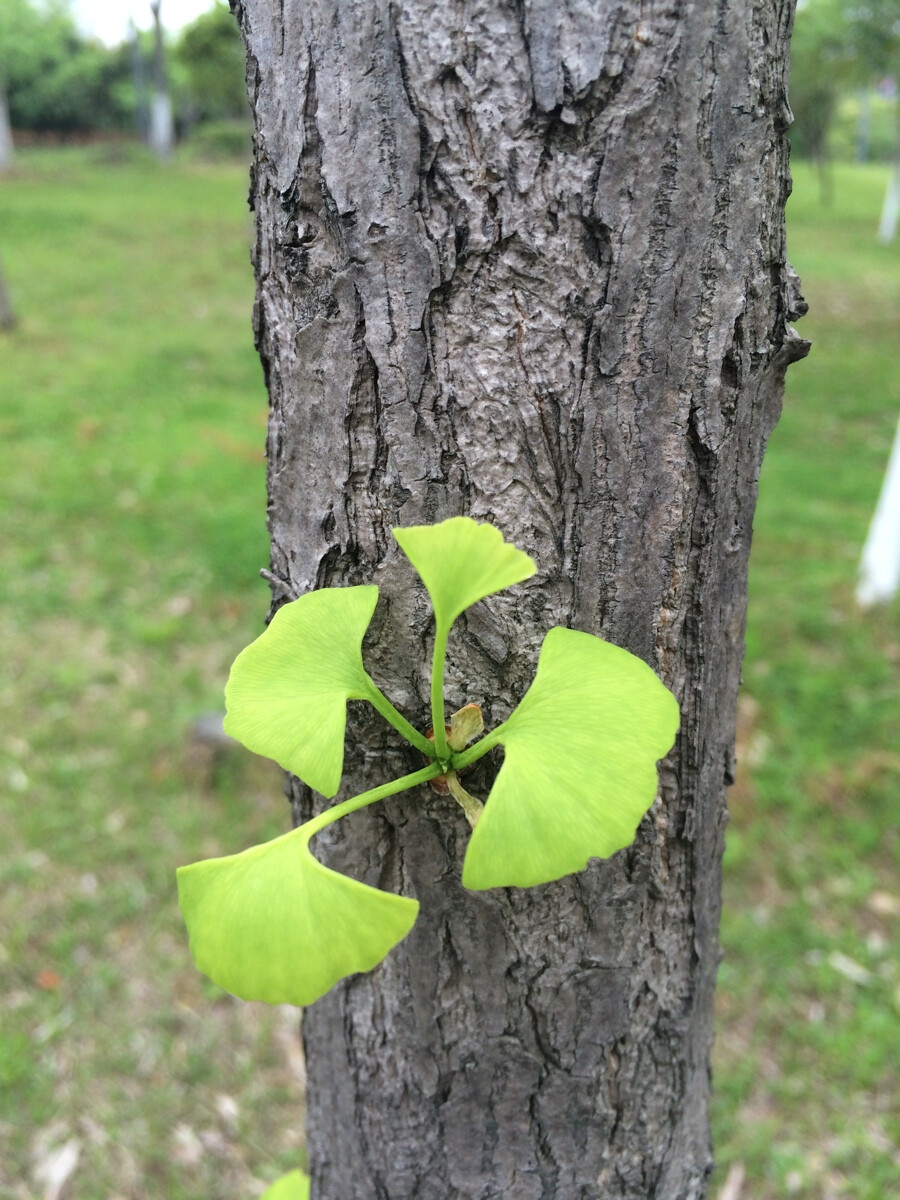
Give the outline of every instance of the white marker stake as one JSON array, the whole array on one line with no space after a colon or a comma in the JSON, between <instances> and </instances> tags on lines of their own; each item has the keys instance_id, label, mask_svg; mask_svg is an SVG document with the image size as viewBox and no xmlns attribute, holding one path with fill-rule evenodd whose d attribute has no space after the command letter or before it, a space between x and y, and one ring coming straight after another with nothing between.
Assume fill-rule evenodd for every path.
<instances>
[{"instance_id":1,"label":"white marker stake","mask_svg":"<svg viewBox=\"0 0 900 1200\"><path fill-rule=\"evenodd\" d=\"M857 601L863 608L891 600L900 586L900 421L898 426L882 488L863 551L860 568L860 579L856 594Z\"/></svg>"}]
</instances>

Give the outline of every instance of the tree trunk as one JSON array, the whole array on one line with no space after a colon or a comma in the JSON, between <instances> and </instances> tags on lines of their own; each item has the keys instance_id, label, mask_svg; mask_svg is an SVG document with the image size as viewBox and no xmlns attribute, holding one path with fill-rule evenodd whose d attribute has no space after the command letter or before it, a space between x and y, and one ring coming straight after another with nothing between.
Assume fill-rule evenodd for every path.
<instances>
[{"instance_id":1,"label":"tree trunk","mask_svg":"<svg viewBox=\"0 0 900 1200\"><path fill-rule=\"evenodd\" d=\"M0 330L10 330L16 326L16 318L4 272L2 261L0 259Z\"/></svg>"},{"instance_id":2,"label":"tree trunk","mask_svg":"<svg viewBox=\"0 0 900 1200\"><path fill-rule=\"evenodd\" d=\"M539 563L538 577L469 611L451 641L447 704L480 701L489 727L506 717L531 680L542 635L555 623L599 634L644 658L681 701L682 734L661 771L661 793L632 847L576 876L535 889L466 893L458 882L468 826L456 805L424 789L343 820L316 841L322 859L369 882L418 897L422 912L412 933L375 972L345 982L303 1015L309 1082L308 1137L314 1200L576 1200L686 1200L704 1195L711 1159L707 1109L726 785L731 781L752 517L763 447L779 413L785 368L807 348L787 324L804 308L785 258L783 208L788 193L786 67L792 3L722 0L675 6L643 0L358 0L232 0L245 37L256 126L252 197L257 219L255 327L272 403L268 439L271 550L276 601L314 587L377 581L382 596L365 653L368 669L419 728L428 725L428 603L389 530L463 513L492 522ZM344 796L420 765L363 706L352 706ZM295 817L323 803L293 784ZM492 770L486 761L467 788L484 797Z\"/></svg>"},{"instance_id":3,"label":"tree trunk","mask_svg":"<svg viewBox=\"0 0 900 1200\"><path fill-rule=\"evenodd\" d=\"M155 0L151 5L154 21L153 89L151 99L149 117L149 137L151 149L161 161L166 161L171 157L174 146L174 130L172 106L169 90L166 62L164 36L160 12L161 0Z\"/></svg>"},{"instance_id":4,"label":"tree trunk","mask_svg":"<svg viewBox=\"0 0 900 1200\"><path fill-rule=\"evenodd\" d=\"M11 128L5 82L0 75L0 172L5 172L11 169L14 163L14 145Z\"/></svg>"}]
</instances>

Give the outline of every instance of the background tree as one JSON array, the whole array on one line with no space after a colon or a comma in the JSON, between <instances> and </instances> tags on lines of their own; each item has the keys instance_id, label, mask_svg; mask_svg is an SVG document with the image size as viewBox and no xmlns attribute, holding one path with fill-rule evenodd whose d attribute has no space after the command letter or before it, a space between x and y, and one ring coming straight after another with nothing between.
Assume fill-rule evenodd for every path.
<instances>
[{"instance_id":1,"label":"background tree","mask_svg":"<svg viewBox=\"0 0 900 1200\"><path fill-rule=\"evenodd\" d=\"M219 130L205 131L207 148L247 156L250 120L244 78L244 56L240 35L226 5L220 1L171 39L161 30L138 31L132 26L127 42L113 48L81 35L64 0L5 0L0 9L0 81L6 79L11 125L20 131L66 135L137 131L142 141L150 138L150 107L148 89L169 98L156 103L162 122L168 126L174 117L182 136L198 125L221 124ZM164 57L162 81L155 83L160 52ZM171 105L169 118L162 109Z\"/></svg>"},{"instance_id":2,"label":"background tree","mask_svg":"<svg viewBox=\"0 0 900 1200\"><path fill-rule=\"evenodd\" d=\"M173 57L180 70L181 82L179 98L183 117L187 116L191 121L218 120L250 120L244 80L244 54L240 37L227 5L222 0L218 0L210 11L201 15L183 30L175 46Z\"/></svg>"},{"instance_id":3,"label":"background tree","mask_svg":"<svg viewBox=\"0 0 900 1200\"><path fill-rule=\"evenodd\" d=\"M107 48L99 42L82 37L66 5L58 0L51 0L40 6L27 0L5 0L0 8L0 79L5 77L12 128L27 131L51 131L64 134L127 128L132 119L133 103L131 95L127 54Z\"/></svg>"},{"instance_id":4,"label":"background tree","mask_svg":"<svg viewBox=\"0 0 900 1200\"><path fill-rule=\"evenodd\" d=\"M791 135L792 146L798 153L822 163L828 153L828 138L841 96L853 90L868 90L886 76L899 73L898 42L900 35L900 17L895 0L868 0L865 4L851 0L807 0L799 5L791 51L790 100L796 123Z\"/></svg>"},{"instance_id":5,"label":"background tree","mask_svg":"<svg viewBox=\"0 0 900 1200\"><path fill-rule=\"evenodd\" d=\"M702 1197L711 1163L707 1111L725 798L732 762L751 524L762 449L779 412L785 367L807 349L787 323L804 309L785 258L782 209L788 192L786 64L792 4L701 3L692 7L594 2L341 4L339 0L233 0L245 38L256 131L252 196L257 215L257 338L270 392L269 493L275 602L316 586L378 580L384 592L366 662L416 724L427 724L428 615L389 530L462 512L491 521L537 558L537 579L468 613L456 642L447 703L482 702L489 726L505 717L532 677L541 631L556 622L598 633L644 657L678 695L683 733L662 770L661 795L630 849L556 885L469 895L458 884L466 827L459 811L431 793L398 800L327 831L316 850L335 867L419 897L423 911L412 934L376 972L344 983L305 1014L311 1171L318 1200L443 1200L492 1196L680 1200ZM353 740L411 767L378 724L359 712ZM349 757L348 788L366 787L365 752ZM290 791L298 817L318 803L295 782ZM490 765L468 787L484 795Z\"/></svg>"},{"instance_id":6,"label":"background tree","mask_svg":"<svg viewBox=\"0 0 900 1200\"><path fill-rule=\"evenodd\" d=\"M4 272L2 260L0 260L0 330L8 330L13 328L17 322Z\"/></svg>"},{"instance_id":7,"label":"background tree","mask_svg":"<svg viewBox=\"0 0 900 1200\"><path fill-rule=\"evenodd\" d=\"M14 158L14 146L11 129L6 91L5 81L0 74L0 171L8 170L12 166Z\"/></svg>"},{"instance_id":8,"label":"background tree","mask_svg":"<svg viewBox=\"0 0 900 1200\"><path fill-rule=\"evenodd\" d=\"M169 86L164 35L161 17L161 0L153 0L151 7L154 24L154 44L149 136L150 145L159 159L164 160L170 158L174 145L174 118Z\"/></svg>"}]
</instances>

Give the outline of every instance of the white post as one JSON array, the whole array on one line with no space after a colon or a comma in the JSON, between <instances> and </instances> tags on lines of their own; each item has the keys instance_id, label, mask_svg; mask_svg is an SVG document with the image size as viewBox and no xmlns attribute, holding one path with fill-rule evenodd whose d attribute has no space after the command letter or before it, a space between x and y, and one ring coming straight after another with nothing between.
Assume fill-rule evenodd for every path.
<instances>
[{"instance_id":1,"label":"white post","mask_svg":"<svg viewBox=\"0 0 900 1200\"><path fill-rule=\"evenodd\" d=\"M151 5L154 21L155 42L153 91L150 114L150 146L160 160L167 160L171 155L174 144L174 127L171 101L167 84L164 43L160 12L161 0L153 0Z\"/></svg>"},{"instance_id":2,"label":"white post","mask_svg":"<svg viewBox=\"0 0 900 1200\"><path fill-rule=\"evenodd\" d=\"M151 101L149 138L151 147L156 155L163 161L171 156L174 139L174 133L172 109L169 94L164 91L154 91Z\"/></svg>"},{"instance_id":3,"label":"white post","mask_svg":"<svg viewBox=\"0 0 900 1200\"><path fill-rule=\"evenodd\" d=\"M0 171L8 170L13 164L14 147L12 136L6 92L0 79Z\"/></svg>"},{"instance_id":4,"label":"white post","mask_svg":"<svg viewBox=\"0 0 900 1200\"><path fill-rule=\"evenodd\" d=\"M0 331L12 329L16 323L16 319L5 278L3 271L2 262L0 262Z\"/></svg>"},{"instance_id":5,"label":"white post","mask_svg":"<svg viewBox=\"0 0 900 1200\"><path fill-rule=\"evenodd\" d=\"M863 608L891 600L900 586L900 423L899 421L880 495L871 523L861 559L860 578L856 594L857 601Z\"/></svg>"},{"instance_id":6,"label":"white post","mask_svg":"<svg viewBox=\"0 0 900 1200\"><path fill-rule=\"evenodd\" d=\"M878 241L888 245L894 238L900 216L900 166L895 165L891 172L883 204L878 231Z\"/></svg>"}]
</instances>

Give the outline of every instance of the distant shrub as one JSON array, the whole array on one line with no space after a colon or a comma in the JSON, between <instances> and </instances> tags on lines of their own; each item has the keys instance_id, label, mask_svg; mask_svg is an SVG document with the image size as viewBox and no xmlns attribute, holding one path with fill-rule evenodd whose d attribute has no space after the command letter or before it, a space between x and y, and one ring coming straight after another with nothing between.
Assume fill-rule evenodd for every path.
<instances>
[{"instance_id":1,"label":"distant shrub","mask_svg":"<svg viewBox=\"0 0 900 1200\"><path fill-rule=\"evenodd\" d=\"M252 131L250 124L245 120L222 120L203 123L193 129L186 143L186 149L189 156L204 161L218 161L238 159L245 161L249 160L252 147L251 141Z\"/></svg>"},{"instance_id":2,"label":"distant shrub","mask_svg":"<svg viewBox=\"0 0 900 1200\"><path fill-rule=\"evenodd\" d=\"M183 30L173 50L172 63L176 69L176 90L179 95L179 110L190 119L204 122L238 120L248 113L244 50L237 23L223 0L218 0L213 8L200 16Z\"/></svg>"}]
</instances>

